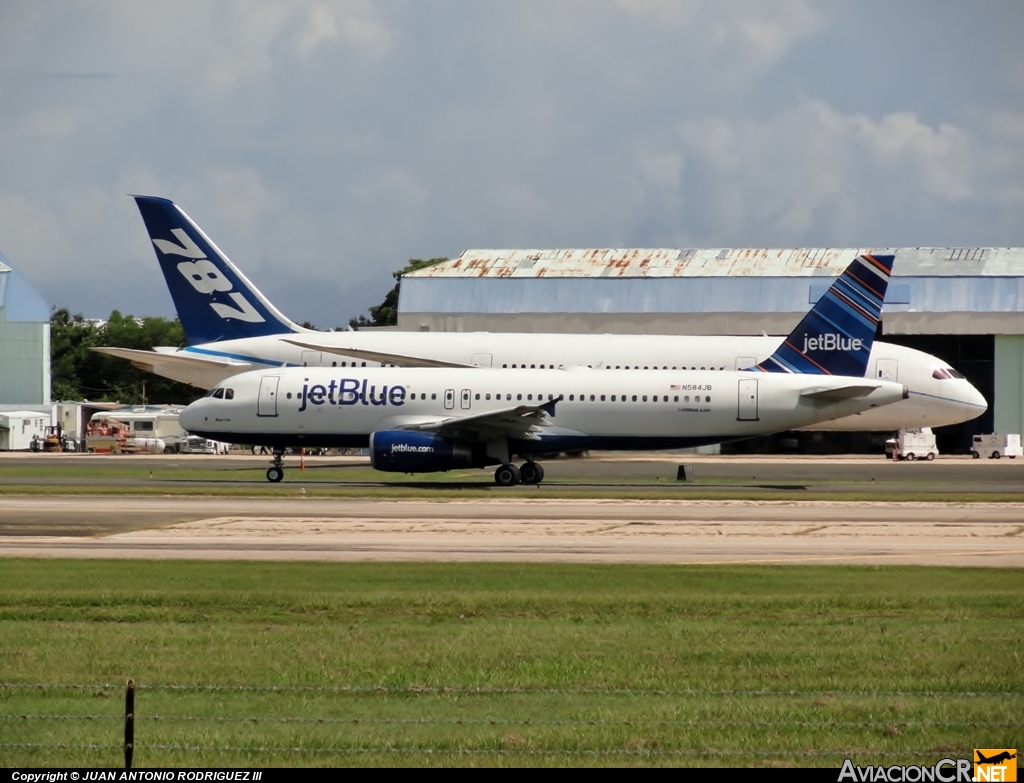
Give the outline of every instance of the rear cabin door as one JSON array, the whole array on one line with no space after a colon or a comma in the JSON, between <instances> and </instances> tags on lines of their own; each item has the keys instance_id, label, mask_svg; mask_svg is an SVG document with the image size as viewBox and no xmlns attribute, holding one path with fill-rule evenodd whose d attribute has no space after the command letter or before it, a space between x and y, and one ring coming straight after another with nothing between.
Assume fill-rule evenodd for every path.
<instances>
[{"instance_id":1,"label":"rear cabin door","mask_svg":"<svg viewBox=\"0 0 1024 783\"><path fill-rule=\"evenodd\" d=\"M879 358L876 363L876 378L883 380L895 382L898 380L898 360L894 359L887 359Z\"/></svg>"},{"instance_id":2,"label":"rear cabin door","mask_svg":"<svg viewBox=\"0 0 1024 783\"><path fill-rule=\"evenodd\" d=\"M466 410L471 409L471 390L467 389L462 389L460 395L460 403L461 409Z\"/></svg>"},{"instance_id":3,"label":"rear cabin door","mask_svg":"<svg viewBox=\"0 0 1024 783\"><path fill-rule=\"evenodd\" d=\"M737 420L742 421L758 421L758 379L743 379L738 381L738 411Z\"/></svg>"},{"instance_id":4,"label":"rear cabin door","mask_svg":"<svg viewBox=\"0 0 1024 783\"><path fill-rule=\"evenodd\" d=\"M455 394L454 389L446 389L444 399L444 406L446 410L451 410L454 408L455 400Z\"/></svg>"},{"instance_id":5,"label":"rear cabin door","mask_svg":"<svg viewBox=\"0 0 1024 783\"><path fill-rule=\"evenodd\" d=\"M280 376L265 376L261 378L258 400L258 416L271 417L277 416L277 395Z\"/></svg>"}]
</instances>

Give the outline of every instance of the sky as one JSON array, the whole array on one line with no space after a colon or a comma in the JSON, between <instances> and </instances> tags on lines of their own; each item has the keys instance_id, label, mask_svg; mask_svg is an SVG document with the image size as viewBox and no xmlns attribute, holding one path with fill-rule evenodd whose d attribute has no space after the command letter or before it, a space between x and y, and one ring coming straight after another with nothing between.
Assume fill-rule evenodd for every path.
<instances>
[{"instance_id":1,"label":"sky","mask_svg":"<svg viewBox=\"0 0 1024 783\"><path fill-rule=\"evenodd\" d=\"M467 248L1024 246L1024 3L866 0L606 0L457 0L370 2L363 0L218 0L141 3L136 0L3 0L0 4L0 250L50 304L94 319L121 313L174 316L174 310L131 194L159 195L176 201L286 315L333 328L380 302L408 258L455 257Z\"/></svg>"}]
</instances>

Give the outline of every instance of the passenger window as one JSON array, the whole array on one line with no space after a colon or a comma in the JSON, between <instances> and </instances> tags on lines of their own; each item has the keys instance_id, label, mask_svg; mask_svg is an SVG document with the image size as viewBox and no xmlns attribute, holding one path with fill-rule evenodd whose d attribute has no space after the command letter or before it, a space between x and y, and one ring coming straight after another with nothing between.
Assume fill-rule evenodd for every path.
<instances>
[{"instance_id":1,"label":"passenger window","mask_svg":"<svg viewBox=\"0 0 1024 783\"><path fill-rule=\"evenodd\" d=\"M488 393L484 396L487 401L491 400L491 395L492 394Z\"/></svg>"},{"instance_id":2,"label":"passenger window","mask_svg":"<svg viewBox=\"0 0 1024 783\"><path fill-rule=\"evenodd\" d=\"M432 393L431 396L431 400L436 400L436 393Z\"/></svg>"},{"instance_id":3,"label":"passenger window","mask_svg":"<svg viewBox=\"0 0 1024 783\"><path fill-rule=\"evenodd\" d=\"M637 401L637 395L632 395L632 401L635 402Z\"/></svg>"},{"instance_id":4,"label":"passenger window","mask_svg":"<svg viewBox=\"0 0 1024 783\"><path fill-rule=\"evenodd\" d=\"M575 395L574 394L570 394L569 396L569 400L572 401L576 400L575 399Z\"/></svg>"},{"instance_id":5,"label":"passenger window","mask_svg":"<svg viewBox=\"0 0 1024 783\"><path fill-rule=\"evenodd\" d=\"M532 401L533 397L532 393L527 395L527 400L530 401Z\"/></svg>"},{"instance_id":6,"label":"passenger window","mask_svg":"<svg viewBox=\"0 0 1024 783\"><path fill-rule=\"evenodd\" d=\"M479 401L481 397L480 393L476 393L475 395L475 399Z\"/></svg>"},{"instance_id":7,"label":"passenger window","mask_svg":"<svg viewBox=\"0 0 1024 783\"><path fill-rule=\"evenodd\" d=\"M668 402L668 397L666 394L663 398L663 402Z\"/></svg>"},{"instance_id":8,"label":"passenger window","mask_svg":"<svg viewBox=\"0 0 1024 783\"><path fill-rule=\"evenodd\" d=\"M336 361L332 361L332 367L337 367L337 363Z\"/></svg>"},{"instance_id":9,"label":"passenger window","mask_svg":"<svg viewBox=\"0 0 1024 783\"><path fill-rule=\"evenodd\" d=\"M592 394L590 396L590 401L595 401L595 396L596 395Z\"/></svg>"},{"instance_id":10,"label":"passenger window","mask_svg":"<svg viewBox=\"0 0 1024 783\"><path fill-rule=\"evenodd\" d=\"M711 399L711 397L710 396L706 396L705 399L706 402L710 403Z\"/></svg>"},{"instance_id":11,"label":"passenger window","mask_svg":"<svg viewBox=\"0 0 1024 783\"><path fill-rule=\"evenodd\" d=\"M508 365L503 363L502 368L508 368Z\"/></svg>"},{"instance_id":12,"label":"passenger window","mask_svg":"<svg viewBox=\"0 0 1024 783\"><path fill-rule=\"evenodd\" d=\"M521 393L516 396L517 401L521 401L522 399L522 395Z\"/></svg>"},{"instance_id":13,"label":"passenger window","mask_svg":"<svg viewBox=\"0 0 1024 783\"><path fill-rule=\"evenodd\" d=\"M601 395L600 398L600 399L602 402L605 401L605 395Z\"/></svg>"},{"instance_id":14,"label":"passenger window","mask_svg":"<svg viewBox=\"0 0 1024 783\"><path fill-rule=\"evenodd\" d=\"M530 367L531 369L535 369L536 367L536 365L535 364L531 364Z\"/></svg>"},{"instance_id":15,"label":"passenger window","mask_svg":"<svg viewBox=\"0 0 1024 783\"><path fill-rule=\"evenodd\" d=\"M647 402L647 395L643 395L642 397L642 401L645 402Z\"/></svg>"},{"instance_id":16,"label":"passenger window","mask_svg":"<svg viewBox=\"0 0 1024 783\"><path fill-rule=\"evenodd\" d=\"M616 395L611 395L611 400L612 402L616 401Z\"/></svg>"},{"instance_id":17,"label":"passenger window","mask_svg":"<svg viewBox=\"0 0 1024 783\"><path fill-rule=\"evenodd\" d=\"M366 367L366 363L364 360L361 365L362 367Z\"/></svg>"},{"instance_id":18,"label":"passenger window","mask_svg":"<svg viewBox=\"0 0 1024 783\"><path fill-rule=\"evenodd\" d=\"M509 401L511 401L512 397L511 393L509 393L506 395L506 399Z\"/></svg>"},{"instance_id":19,"label":"passenger window","mask_svg":"<svg viewBox=\"0 0 1024 783\"><path fill-rule=\"evenodd\" d=\"M690 402L690 398L689 395L685 395L687 396L684 396L684 401L685 403L689 403Z\"/></svg>"}]
</instances>

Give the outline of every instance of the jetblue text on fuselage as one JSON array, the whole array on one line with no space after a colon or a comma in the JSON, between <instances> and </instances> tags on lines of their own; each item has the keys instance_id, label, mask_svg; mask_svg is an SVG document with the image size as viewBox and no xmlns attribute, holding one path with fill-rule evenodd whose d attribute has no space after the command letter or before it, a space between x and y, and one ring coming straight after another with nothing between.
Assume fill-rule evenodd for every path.
<instances>
[{"instance_id":1,"label":"jetblue text on fuselage","mask_svg":"<svg viewBox=\"0 0 1024 783\"><path fill-rule=\"evenodd\" d=\"M812 337L804 336L804 345L803 352L805 353L810 350L845 351L861 351L864 342L859 338L845 338L841 335L833 333L827 333L816 337Z\"/></svg>"},{"instance_id":2,"label":"jetblue text on fuselage","mask_svg":"<svg viewBox=\"0 0 1024 783\"><path fill-rule=\"evenodd\" d=\"M326 386L322 384L310 385L306 377L299 399L300 403L299 412L306 410L307 405L320 406L324 404L335 405L354 405L358 404L378 406L390 405L398 407L404 404L407 394L406 387L397 385L389 387L385 384L377 394L376 385L368 385L367 379L344 378L332 380Z\"/></svg>"}]
</instances>

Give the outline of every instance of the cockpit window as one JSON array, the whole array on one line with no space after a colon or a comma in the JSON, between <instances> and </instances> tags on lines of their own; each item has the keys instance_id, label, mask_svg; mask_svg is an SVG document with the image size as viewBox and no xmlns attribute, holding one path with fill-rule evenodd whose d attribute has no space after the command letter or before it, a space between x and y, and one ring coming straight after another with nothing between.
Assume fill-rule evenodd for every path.
<instances>
[{"instance_id":1,"label":"cockpit window","mask_svg":"<svg viewBox=\"0 0 1024 783\"><path fill-rule=\"evenodd\" d=\"M224 399L229 400L233 399L234 393L233 389L228 388L227 390L226 388L224 395Z\"/></svg>"},{"instance_id":2,"label":"cockpit window","mask_svg":"<svg viewBox=\"0 0 1024 783\"><path fill-rule=\"evenodd\" d=\"M218 399L222 399L224 396L224 388L219 388L214 391L212 396Z\"/></svg>"},{"instance_id":3,"label":"cockpit window","mask_svg":"<svg viewBox=\"0 0 1024 783\"><path fill-rule=\"evenodd\" d=\"M945 369L953 378L958 379L965 379L965 376L956 370L950 367Z\"/></svg>"},{"instance_id":4,"label":"cockpit window","mask_svg":"<svg viewBox=\"0 0 1024 783\"><path fill-rule=\"evenodd\" d=\"M943 380L952 378L951 374L945 369L940 368L933 371L932 376L935 379Z\"/></svg>"}]
</instances>

